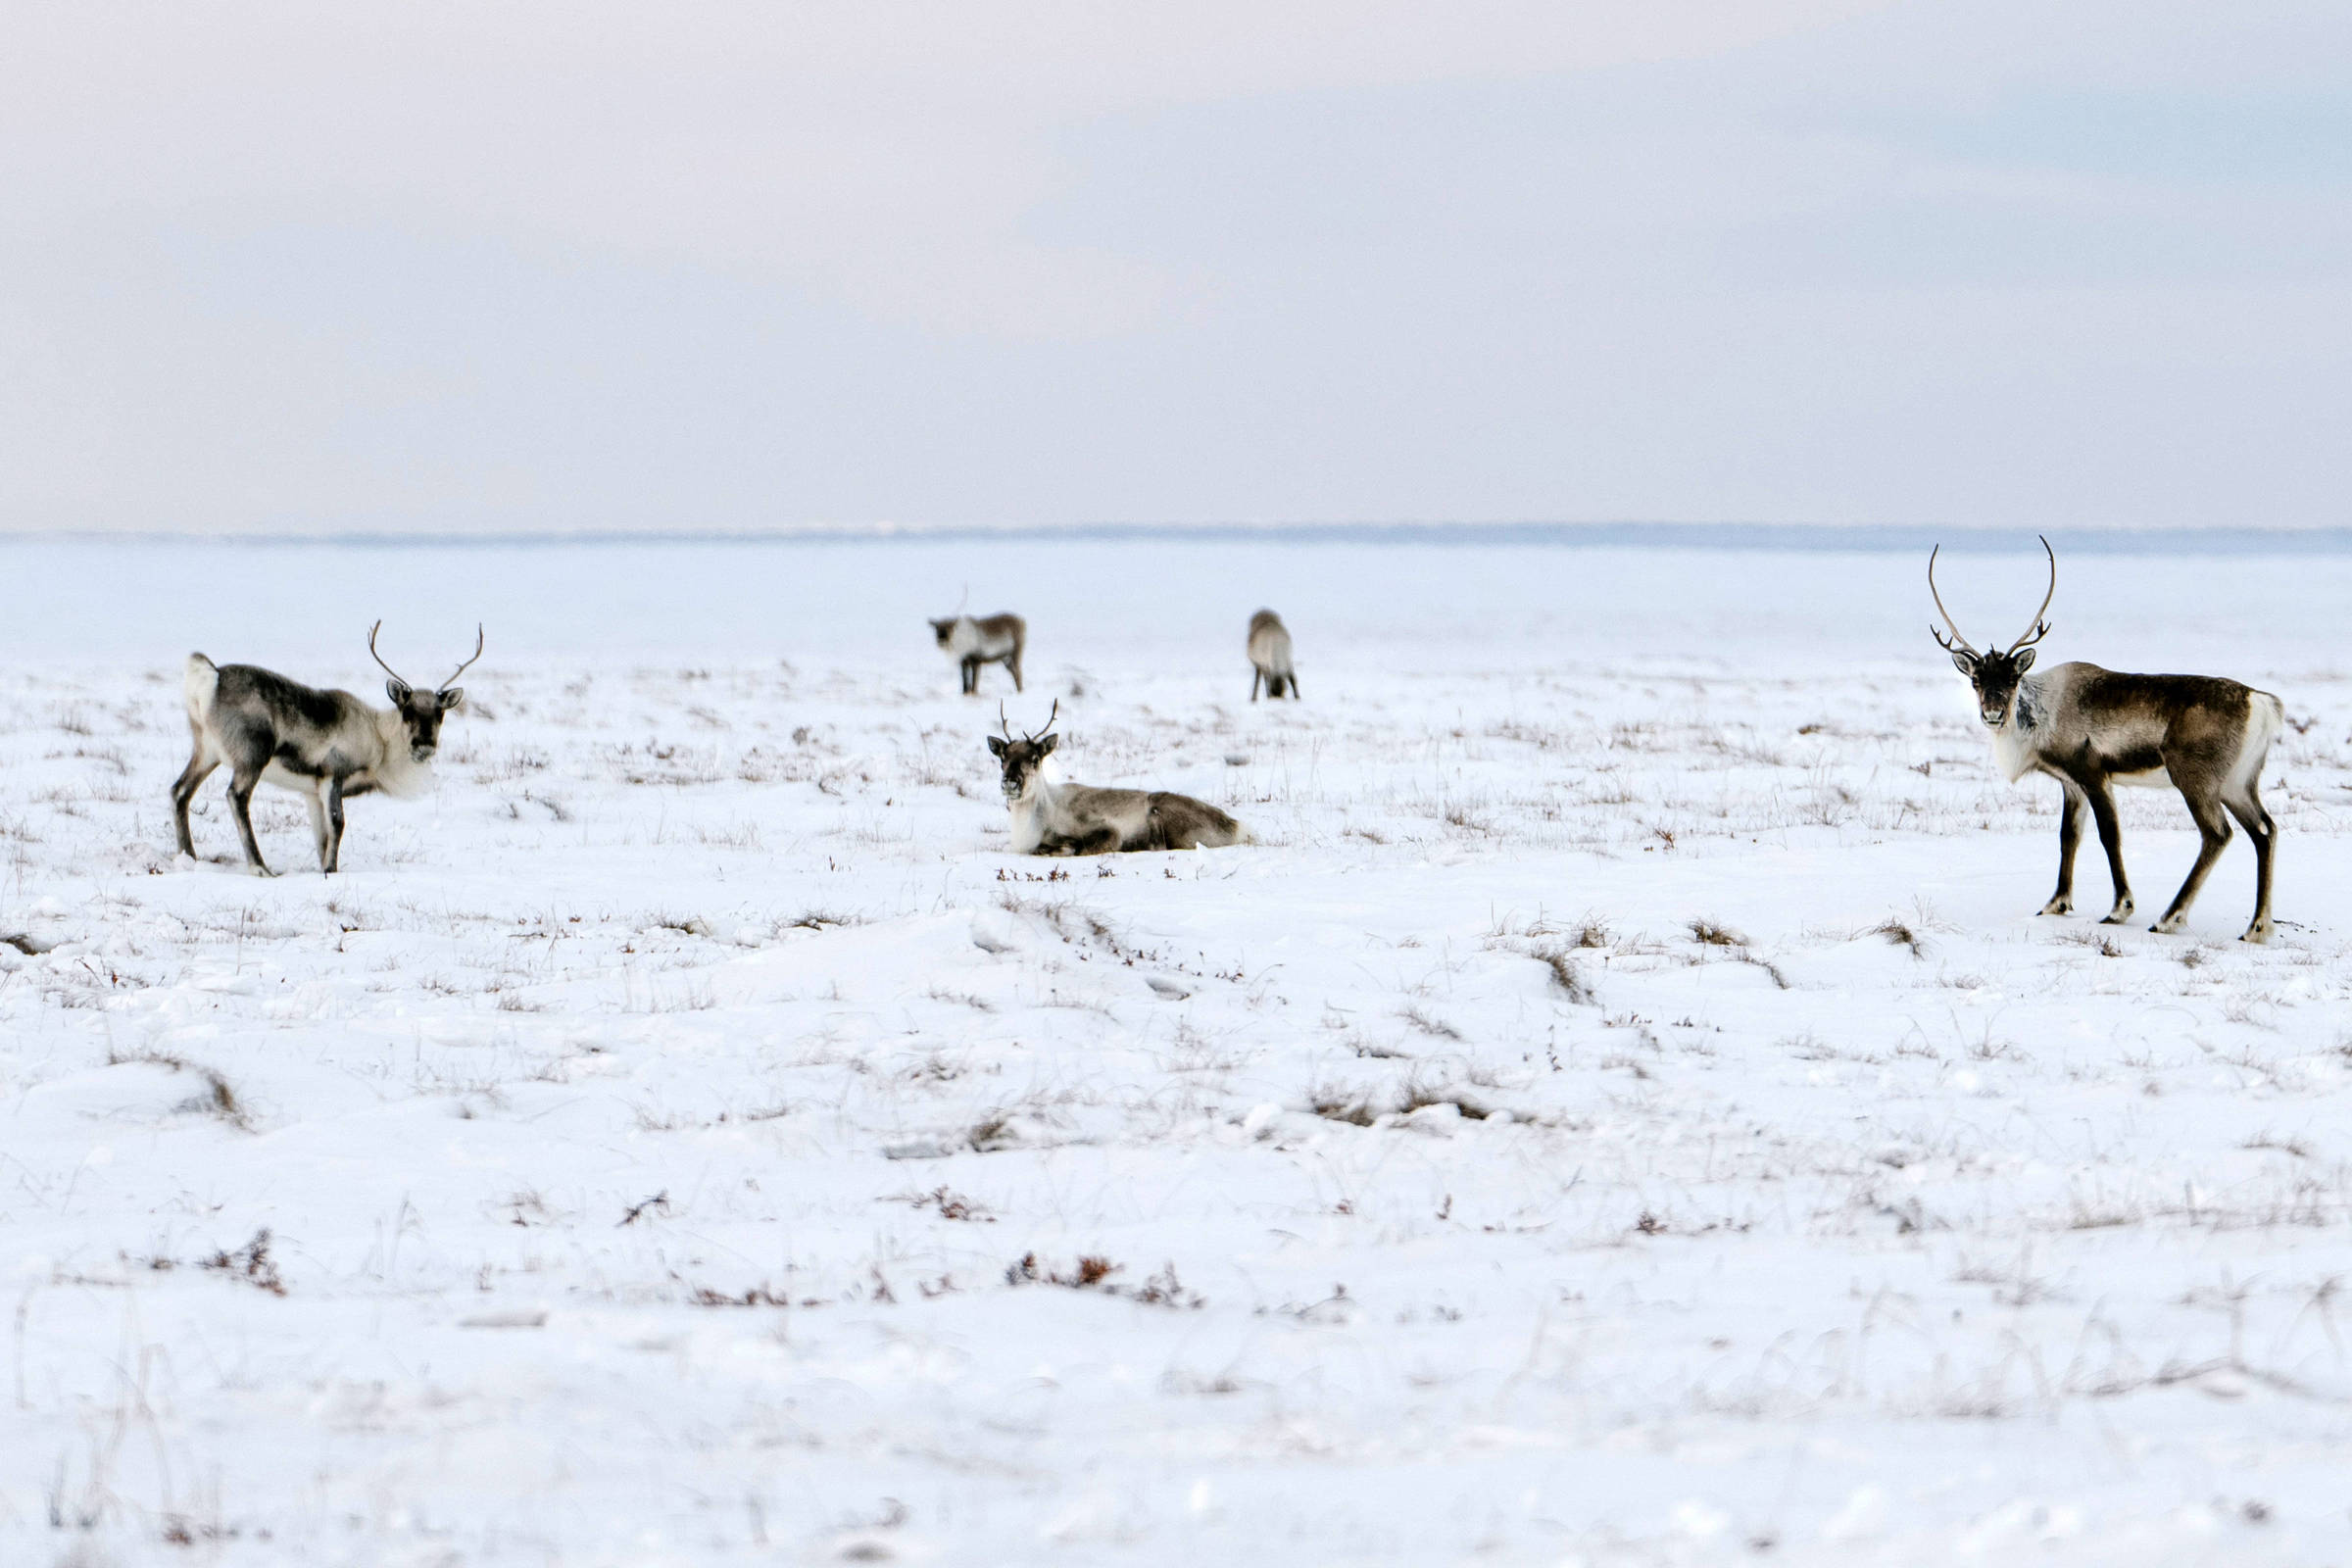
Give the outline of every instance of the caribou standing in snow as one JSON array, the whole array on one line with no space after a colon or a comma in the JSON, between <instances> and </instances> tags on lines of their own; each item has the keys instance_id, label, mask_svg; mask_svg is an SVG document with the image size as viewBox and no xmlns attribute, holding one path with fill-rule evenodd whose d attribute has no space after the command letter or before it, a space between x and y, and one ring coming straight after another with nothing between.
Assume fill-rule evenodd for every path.
<instances>
[{"instance_id":1,"label":"caribou standing in snow","mask_svg":"<svg viewBox=\"0 0 2352 1568\"><path fill-rule=\"evenodd\" d=\"M1299 698L1294 666L1291 636L1279 616L1269 609L1261 609L1250 618L1247 643L1248 656L1253 667L1251 702L1257 702L1261 682L1267 699Z\"/></svg>"},{"instance_id":2,"label":"caribou standing in snow","mask_svg":"<svg viewBox=\"0 0 2352 1568\"><path fill-rule=\"evenodd\" d=\"M1979 651L1963 637L1935 587L1933 550L1928 571L1932 596L1952 637L1930 629L1971 682L1999 766L2011 782L2034 770L2053 776L2063 788L2058 882L2041 914L2071 913L2073 869L2086 808L2095 823L2111 871L2115 904L2101 924L2124 924L2134 908L2121 854L2115 786L2175 787L2180 792L2202 839L2199 854L2176 899L2151 930L2177 933L2231 835L2230 815L2245 826L2256 852L2256 908L2242 941L2266 943L2274 933L2271 906L2276 828L2258 797L2260 771L2284 719L2280 699L2231 680L2192 675L2120 673L2076 661L2031 676L2035 645L2051 629L2043 616L2055 593L2055 557L2044 538L2050 572L2049 590L2025 634L2002 651Z\"/></svg>"},{"instance_id":3,"label":"caribou standing in snow","mask_svg":"<svg viewBox=\"0 0 2352 1568\"><path fill-rule=\"evenodd\" d=\"M946 618L929 620L938 647L959 665L962 695L976 695L981 665L991 662L1004 662L1014 682L1017 694L1024 689L1021 664L1026 633L1025 621L1018 614L1004 613L978 618L960 614Z\"/></svg>"},{"instance_id":4,"label":"caribou standing in snow","mask_svg":"<svg viewBox=\"0 0 2352 1568\"><path fill-rule=\"evenodd\" d=\"M1010 815L1011 848L1017 853L1047 856L1092 855L1118 852L1217 848L1256 843L1250 831L1220 808L1173 792L1105 788L1047 780L1044 761L1057 747L1058 736L1050 731L1059 709L1056 701L1044 734L1013 737L1001 710L1002 738L989 736L987 745L1002 763L1002 785Z\"/></svg>"},{"instance_id":5,"label":"caribou standing in snow","mask_svg":"<svg viewBox=\"0 0 2352 1568\"><path fill-rule=\"evenodd\" d=\"M398 798L415 797L429 788L442 719L463 701L464 691L451 683L482 654L481 629L474 654L433 692L418 692L397 674L374 651L380 619L368 634L369 653L386 671L392 710L377 710L346 691L314 689L254 665L216 665L202 654L190 654L183 671L183 695L193 742L193 756L171 791L179 854L195 857L188 811L194 793L224 762L232 769L228 797L249 867L259 875L272 875L259 850L248 808L256 786L264 781L304 795L323 874L337 871L346 798L377 791Z\"/></svg>"}]
</instances>

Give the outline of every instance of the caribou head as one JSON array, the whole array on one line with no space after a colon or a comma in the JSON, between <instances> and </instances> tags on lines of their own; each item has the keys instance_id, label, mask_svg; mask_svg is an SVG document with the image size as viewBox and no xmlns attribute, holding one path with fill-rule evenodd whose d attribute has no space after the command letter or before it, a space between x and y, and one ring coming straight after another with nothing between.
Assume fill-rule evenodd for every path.
<instances>
[{"instance_id":1,"label":"caribou head","mask_svg":"<svg viewBox=\"0 0 2352 1568\"><path fill-rule=\"evenodd\" d=\"M1059 736L1051 732L1059 709L1057 698L1041 733L1013 737L1002 704L1000 710L1002 737L987 738L988 749L1002 761L1002 790L1008 802L1016 801L1026 794L1042 768L1045 760L1056 748Z\"/></svg>"},{"instance_id":2,"label":"caribou head","mask_svg":"<svg viewBox=\"0 0 2352 1568\"><path fill-rule=\"evenodd\" d=\"M381 626L380 620L370 629L368 644L370 654L389 676L386 691L407 731L413 760L418 763L431 762L437 750L439 728L446 713L463 703L464 691L453 684L462 672L480 658L483 648L482 628L477 624L477 648L435 691L420 693L389 666L376 651L376 638Z\"/></svg>"},{"instance_id":3,"label":"caribou head","mask_svg":"<svg viewBox=\"0 0 2352 1568\"><path fill-rule=\"evenodd\" d=\"M1952 635L1948 640L1931 624L1932 635L1950 653L1957 668L1971 680L1979 702L1981 718L1985 727L1998 729L2009 720L2023 677L2035 662L2034 646L2051 630L2043 615L2055 595L2055 557L2045 537L2041 541L2049 558L2049 589L2025 633L2003 651L1981 651L1968 642L1942 604L1932 573L1939 546L1930 554L1929 584L1937 609Z\"/></svg>"}]
</instances>

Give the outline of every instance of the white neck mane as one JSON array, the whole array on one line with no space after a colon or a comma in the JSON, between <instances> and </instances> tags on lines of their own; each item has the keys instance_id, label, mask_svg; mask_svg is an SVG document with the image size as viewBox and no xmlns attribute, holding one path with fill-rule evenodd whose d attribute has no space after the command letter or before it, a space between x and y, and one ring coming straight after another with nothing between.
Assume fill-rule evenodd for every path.
<instances>
[{"instance_id":1,"label":"white neck mane","mask_svg":"<svg viewBox=\"0 0 2352 1568\"><path fill-rule=\"evenodd\" d=\"M2021 681L2008 717L1999 728L1991 732L1991 743L1997 764L2008 781L2015 782L2032 770L2036 729L2045 712L2037 679L2030 676Z\"/></svg>"},{"instance_id":2,"label":"white neck mane","mask_svg":"<svg viewBox=\"0 0 2352 1568\"><path fill-rule=\"evenodd\" d=\"M434 782L432 764L414 761L407 727L398 710L376 710L374 716L380 751L379 760L368 772L378 791L395 798L414 798L429 792Z\"/></svg>"},{"instance_id":3,"label":"white neck mane","mask_svg":"<svg viewBox=\"0 0 2352 1568\"><path fill-rule=\"evenodd\" d=\"M1011 847L1014 853L1032 853L1042 840L1048 824L1057 813L1058 785L1046 777L1046 769L1042 767L1031 775L1022 795L1008 802Z\"/></svg>"}]
</instances>

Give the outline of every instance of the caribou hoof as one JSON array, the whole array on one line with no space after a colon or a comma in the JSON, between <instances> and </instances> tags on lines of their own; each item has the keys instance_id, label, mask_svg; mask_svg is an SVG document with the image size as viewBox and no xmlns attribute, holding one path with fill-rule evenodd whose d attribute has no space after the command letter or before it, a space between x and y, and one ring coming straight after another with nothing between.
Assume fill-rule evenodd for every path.
<instances>
[{"instance_id":1,"label":"caribou hoof","mask_svg":"<svg viewBox=\"0 0 2352 1568\"><path fill-rule=\"evenodd\" d=\"M2274 935L2275 928L2270 920L2264 919L2254 923L2239 939L2243 942L2256 945L2266 945Z\"/></svg>"},{"instance_id":2,"label":"caribou hoof","mask_svg":"<svg viewBox=\"0 0 2352 1568\"><path fill-rule=\"evenodd\" d=\"M2149 930L2155 934L2178 934L2185 926L2185 912L2175 914L2169 914L2152 924Z\"/></svg>"},{"instance_id":3,"label":"caribou hoof","mask_svg":"<svg viewBox=\"0 0 2352 1568\"><path fill-rule=\"evenodd\" d=\"M2071 913L2074 906L2070 898L2054 897L2037 913L2042 916L2063 916Z\"/></svg>"}]
</instances>

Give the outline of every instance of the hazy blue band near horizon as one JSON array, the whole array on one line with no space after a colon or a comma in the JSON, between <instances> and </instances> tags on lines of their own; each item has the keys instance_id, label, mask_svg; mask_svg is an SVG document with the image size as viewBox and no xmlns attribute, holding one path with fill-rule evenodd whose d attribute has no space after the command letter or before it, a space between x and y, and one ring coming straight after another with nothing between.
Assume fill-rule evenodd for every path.
<instances>
[{"instance_id":1,"label":"hazy blue band near horizon","mask_svg":"<svg viewBox=\"0 0 2352 1568\"><path fill-rule=\"evenodd\" d=\"M2037 550L2035 530L1986 526L1869 525L1739 522L1533 521L1503 522L1388 521L1370 522L1121 522L1022 525L858 523L818 523L763 529L415 530L201 532L163 530L27 530L0 534L0 551L17 544L182 545L364 549L524 549L549 547L1028 541L1145 542L1276 542L1330 545L1544 546L1565 548L1685 549L1900 553L1942 547L1955 552ZM2061 551L2090 554L2160 555L2244 554L2352 555L2352 528L2199 527L2048 529L2046 536Z\"/></svg>"},{"instance_id":2,"label":"hazy blue band near horizon","mask_svg":"<svg viewBox=\"0 0 2352 1568\"><path fill-rule=\"evenodd\" d=\"M1331 695L1385 668L1737 667L1838 687L1858 663L1949 668L1930 638L1925 550L1596 542L1570 549L1551 539L1186 533L1150 536L1051 535L711 540L281 544L103 539L0 541L0 568L13 590L0 640L9 674L35 680L45 668L127 662L169 672L192 650L359 691L383 679L366 656L366 628L381 617L385 657L414 680L435 679L470 649L477 620L487 628L485 670L560 661L602 669L790 661L800 668L892 667L913 686L943 671L925 617L1014 611L1030 621L1028 669L1049 692L1099 662L1143 648L1247 692L1246 621L1258 607L1275 608L1293 628L1307 691ZM2097 553L2064 539L2046 661L2081 658L2118 668L2204 670L2258 681L2272 673L2333 669L2340 657L2342 606L2352 599L2352 551ZM1938 575L1945 600L1975 641L2006 641L2023 629L2047 583L2031 535L2001 548L1947 552Z\"/></svg>"}]
</instances>

